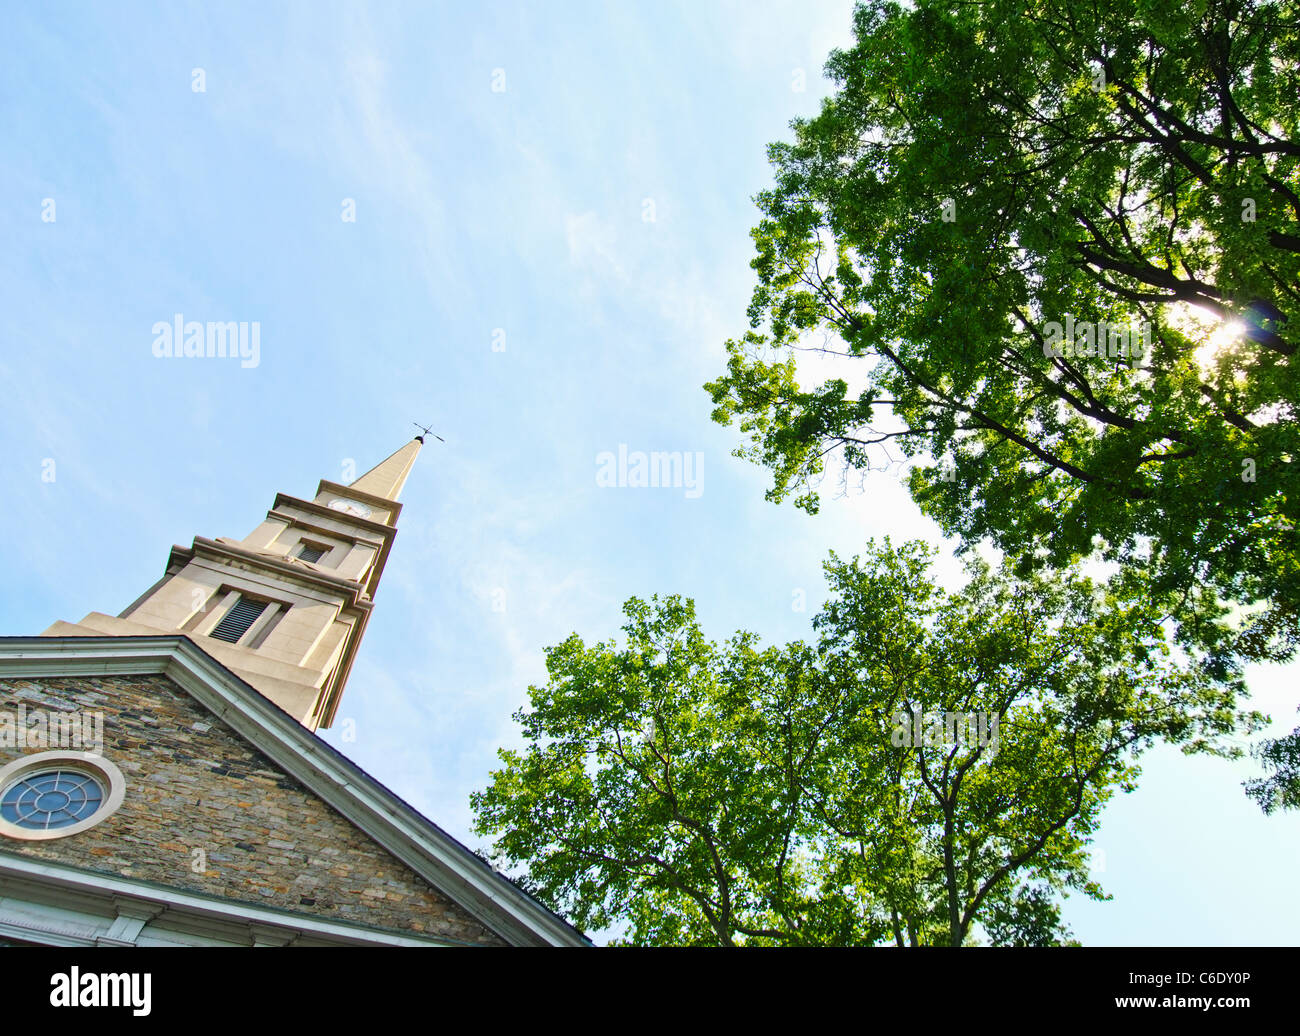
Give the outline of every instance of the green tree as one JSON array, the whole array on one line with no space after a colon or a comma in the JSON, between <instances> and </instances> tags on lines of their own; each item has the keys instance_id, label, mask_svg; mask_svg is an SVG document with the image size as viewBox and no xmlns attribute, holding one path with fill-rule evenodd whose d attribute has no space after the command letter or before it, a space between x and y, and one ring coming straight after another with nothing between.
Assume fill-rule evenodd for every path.
<instances>
[{"instance_id":1,"label":"green tree","mask_svg":"<svg viewBox=\"0 0 1300 1036\"><path fill-rule=\"evenodd\" d=\"M1286 737L1262 742L1252 750L1252 754L1266 769L1272 771L1271 775L1245 782L1247 793L1258 802L1265 814L1270 814L1279 809L1300 809L1300 730Z\"/></svg>"},{"instance_id":2,"label":"green tree","mask_svg":"<svg viewBox=\"0 0 1300 1036\"><path fill-rule=\"evenodd\" d=\"M1041 885L1030 885L1017 890L1015 896L992 903L983 924L993 944L1001 946L1033 946L1078 945L1067 928L1060 923L1060 907L1049 888Z\"/></svg>"},{"instance_id":3,"label":"green tree","mask_svg":"<svg viewBox=\"0 0 1300 1036\"><path fill-rule=\"evenodd\" d=\"M833 596L814 621L817 642L765 648L743 631L721 646L705 639L689 600L628 601L625 645L584 643L575 635L547 652L548 684L530 688L530 706L517 714L527 747L499 752L504 766L472 800L478 834L494 837L494 855L510 867L526 866L528 888L587 930L622 925L634 944L807 945L968 943L986 917L989 935L1009 941L1063 942L1054 898L1069 889L1105 898L1088 873L1087 841L1109 796L1134 785L1137 754L1156 737L1226 754L1217 739L1234 725L1232 681L1213 681L1201 667L1181 665L1147 606L1121 600L1085 581L1016 580L972 561L969 583L951 594L929 579L929 551L917 542L894 549L887 541L850 564L832 555L825 568Z\"/></svg>"},{"instance_id":4,"label":"green tree","mask_svg":"<svg viewBox=\"0 0 1300 1036\"><path fill-rule=\"evenodd\" d=\"M1204 647L1215 665L1229 652L1255 659L1289 659L1300 642L1300 435L1294 313L1300 310L1300 8L1293 0L1057 0L893 3L871 0L855 11L856 44L832 55L826 69L838 87L816 117L793 123L794 140L770 146L776 186L760 195L750 332L728 344L728 372L708 385L719 423L738 422L749 443L738 452L772 468L770 496L815 511L828 455L841 454L845 472L869 468L891 442L916 461L908 486L922 510L967 544L991 540L1025 573L1094 555L1126 567L1178 620L1183 643ZM853 394L841 378L810 389L796 377L795 356L811 336L861 363L865 389ZM1142 355L1106 335L1089 350L1082 328L1102 325L1150 329ZM1294 782L1277 803L1300 802L1295 768L1279 767L1276 780ZM1273 750L1280 759L1300 750L1299 731ZM1216 336L1193 323L1197 311L1223 328ZM1081 336L1077 348L1063 349L1067 326Z\"/></svg>"}]
</instances>

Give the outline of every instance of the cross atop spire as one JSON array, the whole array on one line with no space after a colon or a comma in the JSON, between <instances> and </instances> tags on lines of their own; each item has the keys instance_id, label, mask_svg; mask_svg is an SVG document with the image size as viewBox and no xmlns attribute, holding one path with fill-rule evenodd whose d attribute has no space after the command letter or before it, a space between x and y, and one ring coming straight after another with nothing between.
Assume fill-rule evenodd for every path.
<instances>
[{"instance_id":1,"label":"cross atop spire","mask_svg":"<svg viewBox=\"0 0 1300 1036\"><path fill-rule=\"evenodd\" d=\"M415 438L423 444L425 434L426 435L432 434L441 442L445 442L446 440L436 434L431 432L431 426L423 426L416 422L412 422L415 426L421 430L421 434Z\"/></svg>"}]
</instances>

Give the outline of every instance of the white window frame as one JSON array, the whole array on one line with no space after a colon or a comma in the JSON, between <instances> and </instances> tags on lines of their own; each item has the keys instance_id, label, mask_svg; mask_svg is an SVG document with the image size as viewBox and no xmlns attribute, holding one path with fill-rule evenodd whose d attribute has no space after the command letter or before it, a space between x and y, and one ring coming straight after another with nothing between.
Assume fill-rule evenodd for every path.
<instances>
[{"instance_id":1,"label":"white window frame","mask_svg":"<svg viewBox=\"0 0 1300 1036\"><path fill-rule=\"evenodd\" d=\"M25 828L0 817L0 836L27 841L40 841L72 836L94 827L110 817L120 806L124 800L126 788L122 772L115 764L95 752L53 750L21 756L0 768L0 797L16 781L32 772L63 768L88 773L104 786L104 799L99 809L92 815L72 825L46 830Z\"/></svg>"}]
</instances>

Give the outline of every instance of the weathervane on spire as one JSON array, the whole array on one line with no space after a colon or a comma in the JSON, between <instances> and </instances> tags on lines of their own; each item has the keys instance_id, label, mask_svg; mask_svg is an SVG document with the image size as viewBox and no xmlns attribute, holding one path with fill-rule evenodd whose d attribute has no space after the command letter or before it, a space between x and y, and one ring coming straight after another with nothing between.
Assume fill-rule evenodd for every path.
<instances>
[{"instance_id":1,"label":"weathervane on spire","mask_svg":"<svg viewBox=\"0 0 1300 1036\"><path fill-rule=\"evenodd\" d=\"M424 441L424 436L431 434L441 442L446 442L443 438L431 432L431 428L421 425L417 422L413 422L417 428L421 429L421 435L416 437L422 442Z\"/></svg>"}]
</instances>

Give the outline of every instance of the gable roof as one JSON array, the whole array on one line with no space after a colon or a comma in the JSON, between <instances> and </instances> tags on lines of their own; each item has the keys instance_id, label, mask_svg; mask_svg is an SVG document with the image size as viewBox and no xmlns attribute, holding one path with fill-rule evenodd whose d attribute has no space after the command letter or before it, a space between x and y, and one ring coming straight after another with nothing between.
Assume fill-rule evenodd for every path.
<instances>
[{"instance_id":1,"label":"gable roof","mask_svg":"<svg viewBox=\"0 0 1300 1036\"><path fill-rule=\"evenodd\" d=\"M526 893L401 798L212 657L185 635L98 637L0 637L0 677L42 677L86 675L165 675L271 760L434 887L512 945L591 946L586 936Z\"/></svg>"}]
</instances>

